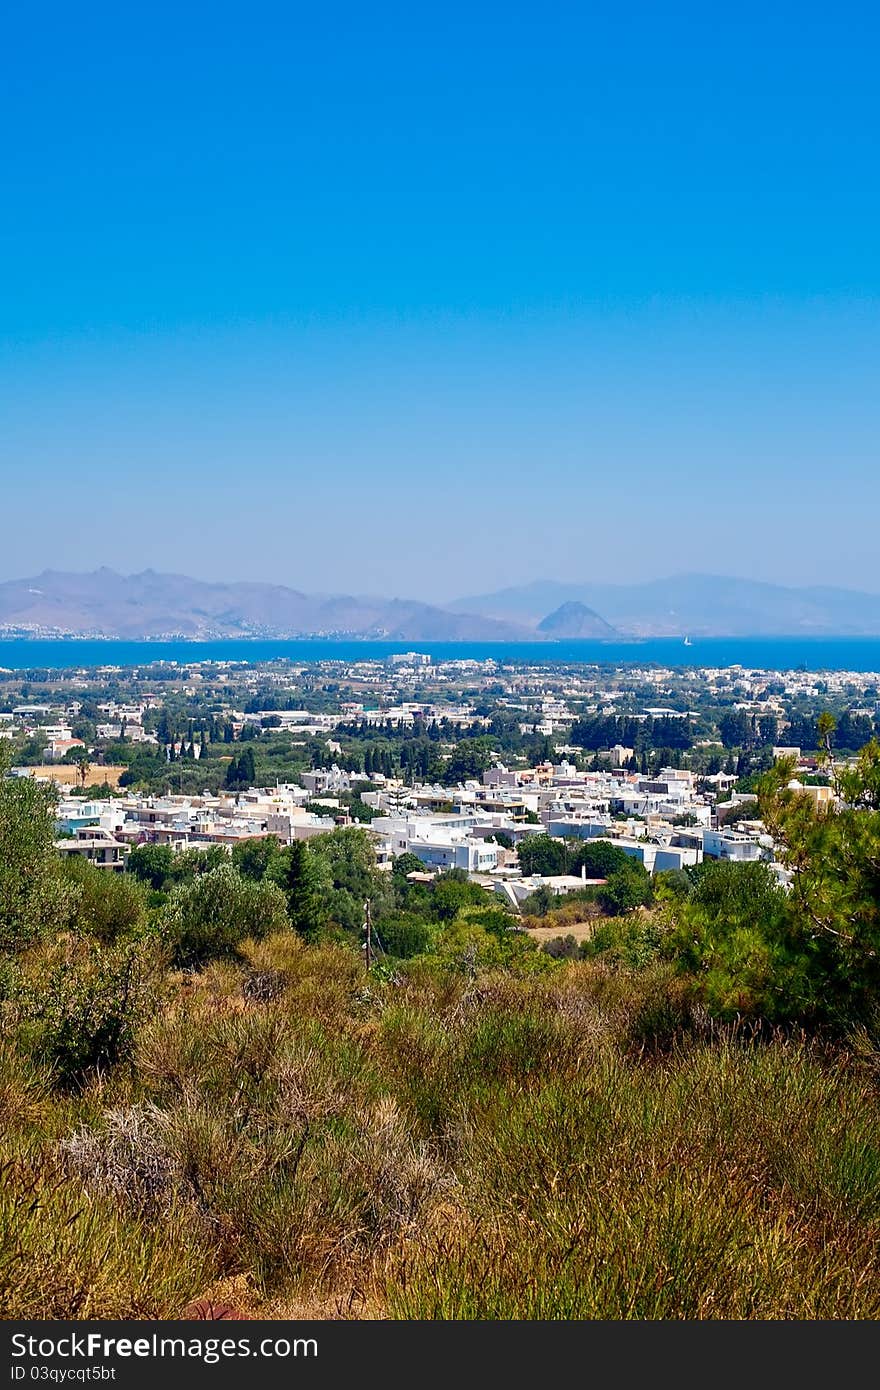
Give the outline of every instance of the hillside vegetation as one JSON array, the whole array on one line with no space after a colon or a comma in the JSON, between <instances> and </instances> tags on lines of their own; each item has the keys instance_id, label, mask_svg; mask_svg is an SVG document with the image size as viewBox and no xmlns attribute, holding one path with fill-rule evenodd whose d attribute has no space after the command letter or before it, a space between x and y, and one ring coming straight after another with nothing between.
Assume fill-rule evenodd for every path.
<instances>
[{"instance_id":1,"label":"hillside vegetation","mask_svg":"<svg viewBox=\"0 0 880 1390\"><path fill-rule=\"evenodd\" d=\"M363 830L340 831L289 851L257 841L228 861L141 854L137 872L115 878L53 859L48 794L28 781L0 780L0 910L3 1034L0 1050L0 1309L6 1318L179 1317L197 1298L229 1303L247 1316L442 1318L874 1318L880 1314L880 1139L877 959L880 906L880 750L869 747L848 779L845 810L822 817L786 789L784 768L762 786L762 810L798 872L788 895L759 872L723 865L658 885L653 906L600 914L584 959L558 959L536 948L476 887L453 878L410 886L403 865L380 882ZM358 943L363 890L374 898L381 946L368 972Z\"/></svg>"}]
</instances>

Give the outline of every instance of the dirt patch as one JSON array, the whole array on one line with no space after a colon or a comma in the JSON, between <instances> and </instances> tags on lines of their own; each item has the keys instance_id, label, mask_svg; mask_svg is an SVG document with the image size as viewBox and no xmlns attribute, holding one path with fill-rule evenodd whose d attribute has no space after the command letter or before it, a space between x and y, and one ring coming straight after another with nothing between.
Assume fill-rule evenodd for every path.
<instances>
[{"instance_id":1,"label":"dirt patch","mask_svg":"<svg viewBox=\"0 0 880 1390\"><path fill-rule=\"evenodd\" d=\"M588 921L571 924L534 928L528 929L528 936L543 945L547 941L562 937L572 936L578 944L591 937L595 927L595 922Z\"/></svg>"},{"instance_id":2,"label":"dirt patch","mask_svg":"<svg viewBox=\"0 0 880 1390\"><path fill-rule=\"evenodd\" d=\"M75 765L59 764L39 765L29 769L37 778L49 778L64 786L79 786L79 770ZM126 771L126 766L102 766L92 763L87 776L87 786L100 785L106 782L113 787L118 786L120 776Z\"/></svg>"}]
</instances>

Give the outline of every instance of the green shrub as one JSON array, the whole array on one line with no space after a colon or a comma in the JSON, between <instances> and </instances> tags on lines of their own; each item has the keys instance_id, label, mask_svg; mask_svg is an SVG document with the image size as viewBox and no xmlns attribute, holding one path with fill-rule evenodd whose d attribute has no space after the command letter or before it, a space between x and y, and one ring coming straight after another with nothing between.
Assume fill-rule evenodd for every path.
<instances>
[{"instance_id":1,"label":"green shrub","mask_svg":"<svg viewBox=\"0 0 880 1390\"><path fill-rule=\"evenodd\" d=\"M430 924L414 914L399 913L392 916L383 918L377 930L377 934L380 945L389 955L403 959L415 956L430 950L434 939L435 933Z\"/></svg>"},{"instance_id":2,"label":"green shrub","mask_svg":"<svg viewBox=\"0 0 880 1390\"><path fill-rule=\"evenodd\" d=\"M213 958L233 955L247 937L258 939L284 928L288 922L283 893L274 883L245 880L230 863L226 863L187 883L178 885L173 891L161 918L161 935L171 950L174 963L179 966L199 965Z\"/></svg>"},{"instance_id":3,"label":"green shrub","mask_svg":"<svg viewBox=\"0 0 880 1390\"><path fill-rule=\"evenodd\" d=\"M75 909L77 890L61 876L59 864L52 851L56 794L53 788L30 778L5 776L9 755L0 740L0 952L21 950L42 936L65 927Z\"/></svg>"},{"instance_id":4,"label":"green shrub","mask_svg":"<svg viewBox=\"0 0 880 1390\"><path fill-rule=\"evenodd\" d=\"M601 956L606 962L619 964L632 969L642 969L660 956L664 935L656 916L635 913L631 915L604 920L597 923L589 939L584 942L582 952L584 959Z\"/></svg>"},{"instance_id":5,"label":"green shrub","mask_svg":"<svg viewBox=\"0 0 880 1390\"><path fill-rule=\"evenodd\" d=\"M99 868L78 856L69 856L62 865L62 873L65 880L77 890L76 906L71 919L72 930L111 943L139 927L144 920L146 908L146 896L140 882L130 875Z\"/></svg>"},{"instance_id":6,"label":"green shrub","mask_svg":"<svg viewBox=\"0 0 880 1390\"><path fill-rule=\"evenodd\" d=\"M131 944L111 949L80 941L74 948L46 962L46 968L23 979L12 1007L22 1047L50 1070L56 1084L63 1088L82 1086L90 1073L103 1072L132 1057L135 1031L156 993L152 976L155 963L149 945Z\"/></svg>"},{"instance_id":7,"label":"green shrub","mask_svg":"<svg viewBox=\"0 0 880 1390\"><path fill-rule=\"evenodd\" d=\"M144 844L135 846L129 854L126 866L126 871L155 890L162 890L172 877L174 862L174 852L170 845L160 845Z\"/></svg>"},{"instance_id":8,"label":"green shrub","mask_svg":"<svg viewBox=\"0 0 880 1390\"><path fill-rule=\"evenodd\" d=\"M628 858L626 863L608 874L605 885L598 890L597 899L604 911L611 915L620 915L631 912L639 907L648 905L652 899L652 890L650 877L641 863L632 858Z\"/></svg>"}]
</instances>

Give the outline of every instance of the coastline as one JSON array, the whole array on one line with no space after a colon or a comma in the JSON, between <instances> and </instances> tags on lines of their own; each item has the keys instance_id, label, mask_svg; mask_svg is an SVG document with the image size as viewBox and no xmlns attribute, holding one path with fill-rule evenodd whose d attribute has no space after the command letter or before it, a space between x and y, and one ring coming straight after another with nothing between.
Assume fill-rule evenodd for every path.
<instances>
[{"instance_id":1,"label":"coastline","mask_svg":"<svg viewBox=\"0 0 880 1390\"><path fill-rule=\"evenodd\" d=\"M880 674L880 637L692 637L688 644L680 637L605 639L459 642L399 641L362 638L181 638L169 639L0 637L0 670L64 669L103 666L125 667L155 664L197 665L206 662L251 664L284 660L292 662L381 662L412 650L430 656L433 662L460 661L534 665L642 665L720 669L736 666L762 670L848 670Z\"/></svg>"}]
</instances>

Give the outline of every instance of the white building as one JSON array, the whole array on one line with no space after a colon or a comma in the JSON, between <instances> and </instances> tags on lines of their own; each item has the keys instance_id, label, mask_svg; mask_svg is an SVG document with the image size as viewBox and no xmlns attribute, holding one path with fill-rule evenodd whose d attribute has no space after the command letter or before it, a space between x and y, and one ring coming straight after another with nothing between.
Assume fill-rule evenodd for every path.
<instances>
[{"instance_id":1,"label":"white building","mask_svg":"<svg viewBox=\"0 0 880 1390\"><path fill-rule=\"evenodd\" d=\"M450 818L441 819L428 816L380 817L373 820L370 827L372 832L386 840L391 857L396 858L405 853L412 853L426 866L440 870L458 868L470 873L490 873L497 867L499 860L499 846L479 837L473 836L466 825L460 827L450 823Z\"/></svg>"},{"instance_id":2,"label":"white building","mask_svg":"<svg viewBox=\"0 0 880 1390\"><path fill-rule=\"evenodd\" d=\"M749 837L733 830L717 829L703 829L703 853L705 857L740 863L757 861L762 857L762 846Z\"/></svg>"},{"instance_id":3,"label":"white building","mask_svg":"<svg viewBox=\"0 0 880 1390\"><path fill-rule=\"evenodd\" d=\"M97 867L111 871L121 872L125 866L125 860L130 850L129 845L116 839L111 831L95 826L86 826L77 830L75 838L69 839L61 839L55 842L55 849L62 858L77 857L86 859Z\"/></svg>"}]
</instances>

